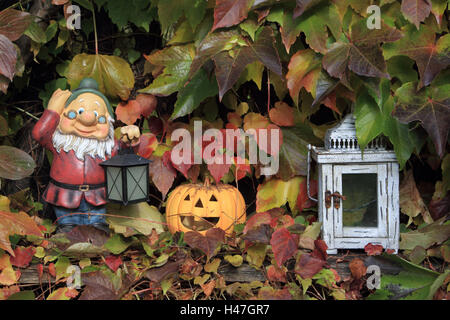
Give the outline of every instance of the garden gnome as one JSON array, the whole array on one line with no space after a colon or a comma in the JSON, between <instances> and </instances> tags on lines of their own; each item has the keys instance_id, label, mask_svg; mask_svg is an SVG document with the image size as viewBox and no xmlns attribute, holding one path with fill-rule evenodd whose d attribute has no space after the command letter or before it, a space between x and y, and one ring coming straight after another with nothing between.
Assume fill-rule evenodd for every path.
<instances>
[{"instance_id":1,"label":"garden gnome","mask_svg":"<svg viewBox=\"0 0 450 320\"><path fill-rule=\"evenodd\" d=\"M137 146L139 142L140 132L138 127L133 125L121 127L121 141L114 140L113 111L107 98L99 91L97 82L90 78L84 78L78 88L72 92L58 89L53 94L44 113L33 129L33 138L54 154L50 172L50 182L43 195L44 200L54 206L59 231L67 232L77 225L91 225L108 233L109 229L105 219L106 207L106 195L105 174L104 170L99 164L117 154L120 144L128 143L132 146Z\"/></svg>"}]
</instances>

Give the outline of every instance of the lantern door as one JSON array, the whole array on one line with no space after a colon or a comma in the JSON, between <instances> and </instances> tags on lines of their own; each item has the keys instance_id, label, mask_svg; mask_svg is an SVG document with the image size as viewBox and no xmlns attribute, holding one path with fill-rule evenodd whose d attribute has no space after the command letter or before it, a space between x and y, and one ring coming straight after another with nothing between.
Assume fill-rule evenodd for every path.
<instances>
[{"instance_id":1,"label":"lantern door","mask_svg":"<svg viewBox=\"0 0 450 320\"><path fill-rule=\"evenodd\" d=\"M334 165L333 172L334 179L333 184L334 192L331 199L334 212L334 232L336 238L386 238L388 235L387 214L386 210L388 198L387 191L387 172L386 164L356 164L351 165Z\"/></svg>"}]
</instances>

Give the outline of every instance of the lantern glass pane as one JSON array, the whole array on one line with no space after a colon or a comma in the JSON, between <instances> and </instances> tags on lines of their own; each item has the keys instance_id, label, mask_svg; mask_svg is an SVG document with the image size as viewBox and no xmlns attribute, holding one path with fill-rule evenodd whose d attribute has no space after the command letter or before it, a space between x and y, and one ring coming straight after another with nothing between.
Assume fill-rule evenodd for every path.
<instances>
[{"instance_id":1,"label":"lantern glass pane","mask_svg":"<svg viewBox=\"0 0 450 320\"><path fill-rule=\"evenodd\" d=\"M378 217L377 174L372 173L368 173L366 174L342 174L342 194L347 198L343 202L343 227L378 227Z\"/></svg>"},{"instance_id":2,"label":"lantern glass pane","mask_svg":"<svg viewBox=\"0 0 450 320\"><path fill-rule=\"evenodd\" d=\"M147 191L148 185L146 166L136 166L127 168L127 187L128 201L132 201L141 199L145 199L147 196Z\"/></svg>"},{"instance_id":3,"label":"lantern glass pane","mask_svg":"<svg viewBox=\"0 0 450 320\"><path fill-rule=\"evenodd\" d=\"M122 179L122 173L121 168L115 167L107 167L106 171L107 173L107 190L108 198L111 200L123 201Z\"/></svg>"}]
</instances>

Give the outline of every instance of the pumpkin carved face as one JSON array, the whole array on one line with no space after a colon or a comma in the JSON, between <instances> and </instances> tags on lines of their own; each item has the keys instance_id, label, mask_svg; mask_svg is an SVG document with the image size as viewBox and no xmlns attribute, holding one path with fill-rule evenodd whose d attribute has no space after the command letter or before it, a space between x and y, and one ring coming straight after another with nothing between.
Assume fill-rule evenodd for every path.
<instances>
[{"instance_id":1,"label":"pumpkin carved face","mask_svg":"<svg viewBox=\"0 0 450 320\"><path fill-rule=\"evenodd\" d=\"M204 235L208 229L216 227L224 230L227 234L231 234L235 224L244 223L246 219L245 202L239 190L232 186L228 185L210 185L208 183L204 185L198 184L186 184L178 187L169 195L166 211L167 224L170 232L174 233L178 231L186 232L191 231L198 231Z\"/></svg>"}]
</instances>

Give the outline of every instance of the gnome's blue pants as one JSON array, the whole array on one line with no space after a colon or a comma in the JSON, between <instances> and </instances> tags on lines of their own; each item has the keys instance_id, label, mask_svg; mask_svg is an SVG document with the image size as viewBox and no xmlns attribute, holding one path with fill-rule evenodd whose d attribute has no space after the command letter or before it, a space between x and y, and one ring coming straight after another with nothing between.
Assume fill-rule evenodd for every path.
<instances>
[{"instance_id":1,"label":"gnome's blue pants","mask_svg":"<svg viewBox=\"0 0 450 320\"><path fill-rule=\"evenodd\" d=\"M56 215L58 219L58 224L62 225L66 224L83 225L97 224L98 223L102 224L106 224L106 220L104 215L99 215L99 213L106 214L106 206L94 206L85 201L85 199L83 198L78 208L73 208L71 209L63 207L58 206L54 206L54 210ZM71 213L87 213L85 214L76 214L63 216ZM97 213L94 215L89 215L89 213Z\"/></svg>"}]
</instances>

